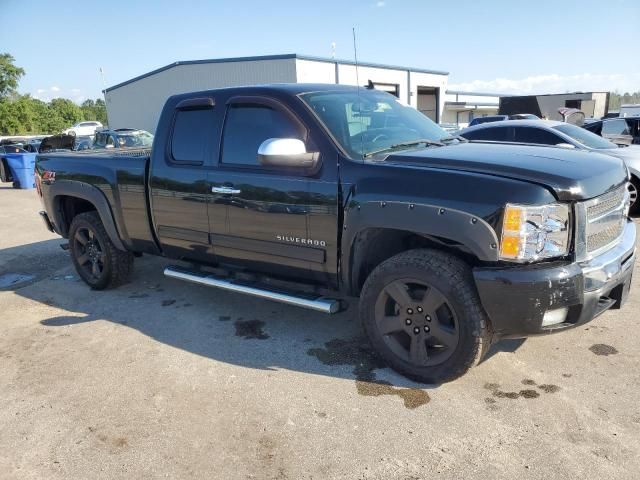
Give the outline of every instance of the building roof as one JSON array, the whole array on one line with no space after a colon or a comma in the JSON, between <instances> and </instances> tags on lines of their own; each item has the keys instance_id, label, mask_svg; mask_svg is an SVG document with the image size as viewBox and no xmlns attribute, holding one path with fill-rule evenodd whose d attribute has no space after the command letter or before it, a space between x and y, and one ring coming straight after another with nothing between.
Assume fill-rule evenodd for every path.
<instances>
[{"instance_id":1,"label":"building roof","mask_svg":"<svg viewBox=\"0 0 640 480\"><path fill-rule=\"evenodd\" d=\"M257 61L263 61L289 59L295 59L349 65L355 65L356 61L350 60L336 59L296 54L288 54L257 56L239 57L212 59L181 61L177 61L133 78L109 87L103 91L108 92L129 84L172 68L185 65L225 63ZM441 75L449 75L449 72L417 68L366 62L358 62L358 66L376 68L395 70L402 70L420 73L425 73Z\"/></svg>"},{"instance_id":2,"label":"building roof","mask_svg":"<svg viewBox=\"0 0 640 480\"><path fill-rule=\"evenodd\" d=\"M477 96L497 97L510 96L509 94L492 93L482 92L461 91L455 90L446 90L446 94L456 95Z\"/></svg>"}]
</instances>

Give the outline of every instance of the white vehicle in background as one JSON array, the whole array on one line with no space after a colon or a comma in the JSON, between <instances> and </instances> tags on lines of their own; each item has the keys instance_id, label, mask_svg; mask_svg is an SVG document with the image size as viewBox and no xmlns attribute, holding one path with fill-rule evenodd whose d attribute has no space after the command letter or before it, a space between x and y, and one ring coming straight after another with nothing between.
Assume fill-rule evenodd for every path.
<instances>
[{"instance_id":1,"label":"white vehicle in background","mask_svg":"<svg viewBox=\"0 0 640 480\"><path fill-rule=\"evenodd\" d=\"M77 123L68 129L62 131L63 134L79 136L92 136L99 130L103 129L101 122L95 121L85 121Z\"/></svg>"},{"instance_id":2,"label":"white vehicle in background","mask_svg":"<svg viewBox=\"0 0 640 480\"><path fill-rule=\"evenodd\" d=\"M625 105L621 105L620 109L619 110L619 116L621 117L625 117L640 116L640 104L627 104Z\"/></svg>"}]
</instances>

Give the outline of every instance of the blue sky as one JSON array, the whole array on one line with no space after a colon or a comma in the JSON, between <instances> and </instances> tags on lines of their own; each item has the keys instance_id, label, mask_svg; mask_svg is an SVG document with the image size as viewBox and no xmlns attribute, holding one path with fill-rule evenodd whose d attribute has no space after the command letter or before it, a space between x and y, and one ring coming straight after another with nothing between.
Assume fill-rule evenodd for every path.
<instances>
[{"instance_id":1,"label":"blue sky","mask_svg":"<svg viewBox=\"0 0 640 480\"><path fill-rule=\"evenodd\" d=\"M634 39L640 32L640 0L538 0L525 2L513 0L459 0L455 2L420 0L326 0L313 2L284 0L182 1L110 0L106 2L25 0L0 0L0 52L10 52L27 73L21 82L20 91L45 99L61 96L77 100L100 97L102 84L98 68L104 68L107 87L177 60L292 53L329 57L335 41L337 58L353 58L351 27L357 27L359 60L450 71L449 88L510 93L540 93L585 90L640 90L640 61Z\"/></svg>"}]
</instances>

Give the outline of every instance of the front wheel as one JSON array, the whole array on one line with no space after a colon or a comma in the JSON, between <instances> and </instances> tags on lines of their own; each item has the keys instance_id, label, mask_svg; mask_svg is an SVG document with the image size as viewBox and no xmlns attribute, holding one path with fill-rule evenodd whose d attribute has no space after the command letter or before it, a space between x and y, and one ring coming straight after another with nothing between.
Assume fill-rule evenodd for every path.
<instances>
[{"instance_id":1,"label":"front wheel","mask_svg":"<svg viewBox=\"0 0 640 480\"><path fill-rule=\"evenodd\" d=\"M364 285L360 302L360 316L365 331L375 349L392 368L411 379L426 383L442 383L459 377L480 361L491 342L488 318L481 305L468 265L453 255L434 250L422 249L404 252L387 260L373 270Z\"/></svg>"},{"instance_id":2,"label":"front wheel","mask_svg":"<svg viewBox=\"0 0 640 480\"><path fill-rule=\"evenodd\" d=\"M100 290L115 287L126 282L131 274L133 263L133 254L119 250L115 247L108 236L97 212L93 211L79 214L73 219L69 232L69 241L72 260L79 276L93 289Z\"/></svg>"}]
</instances>

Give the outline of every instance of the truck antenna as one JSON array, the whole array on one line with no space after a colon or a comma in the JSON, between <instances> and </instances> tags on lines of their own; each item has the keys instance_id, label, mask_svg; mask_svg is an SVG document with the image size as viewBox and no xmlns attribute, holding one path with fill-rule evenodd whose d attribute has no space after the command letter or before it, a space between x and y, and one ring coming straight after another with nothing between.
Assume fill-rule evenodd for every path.
<instances>
[{"instance_id":1,"label":"truck antenna","mask_svg":"<svg viewBox=\"0 0 640 480\"><path fill-rule=\"evenodd\" d=\"M363 135L364 129L364 125L362 121L362 105L360 97L359 71L358 64L357 49L356 34L355 27L352 27L353 40L354 54L355 65L356 79L356 84L358 104L358 113L359 121L361 129L360 133L361 149L362 159L364 160L365 156Z\"/></svg>"}]
</instances>

